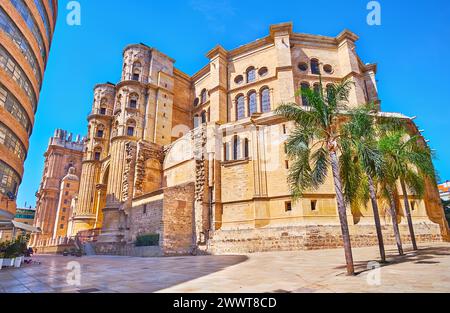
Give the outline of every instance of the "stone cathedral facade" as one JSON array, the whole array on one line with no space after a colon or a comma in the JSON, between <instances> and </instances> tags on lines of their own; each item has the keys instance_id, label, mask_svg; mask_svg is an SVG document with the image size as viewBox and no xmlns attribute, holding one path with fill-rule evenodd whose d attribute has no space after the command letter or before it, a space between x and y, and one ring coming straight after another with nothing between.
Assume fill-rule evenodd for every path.
<instances>
[{"instance_id":1,"label":"stone cathedral facade","mask_svg":"<svg viewBox=\"0 0 450 313\"><path fill-rule=\"evenodd\" d=\"M88 118L88 134L85 142L78 196L73 209L69 237L90 230L100 230L100 235L95 246L98 253L125 254L140 234L159 234L161 254L246 252L335 247L340 245L340 231L333 183L331 179L318 190L307 193L301 201L293 202L287 181L290 162L285 155L284 142L294 126L272 112L281 103L296 102L301 106L308 106L305 100L295 94L302 85L317 89L320 77L324 86L347 79L355 83L350 95L349 107L374 101L380 107L376 81L377 64L364 64L356 54L355 43L359 37L347 30L335 37L328 37L294 33L290 23L272 25L266 37L229 51L218 45L206 54L210 62L191 77L175 67L173 59L159 51L142 44L131 45L124 48L121 81L116 84L108 83L95 86L92 112ZM414 209L413 216L419 241L448 239L448 228L440 203L437 188L430 182L425 199L410 198ZM370 208L362 208L363 216L353 217L349 211L352 238L356 246L376 244L376 236ZM393 241L387 208L382 208L387 241ZM418 131L412 120L400 114L391 115L410 121L411 131ZM402 218L402 234L407 242L406 218Z\"/></svg>"}]
</instances>

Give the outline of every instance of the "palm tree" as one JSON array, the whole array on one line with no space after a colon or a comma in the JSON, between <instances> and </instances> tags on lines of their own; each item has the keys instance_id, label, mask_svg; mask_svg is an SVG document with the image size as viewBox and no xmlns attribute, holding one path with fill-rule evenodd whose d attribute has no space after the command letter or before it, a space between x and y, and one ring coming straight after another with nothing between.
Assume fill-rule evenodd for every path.
<instances>
[{"instance_id":1,"label":"palm tree","mask_svg":"<svg viewBox=\"0 0 450 313\"><path fill-rule=\"evenodd\" d=\"M397 181L390 173L387 165L385 163L384 167L379 176L379 183L381 187L381 195L383 199L387 200L390 213L392 221L394 234L398 251L400 256L403 256L404 254L401 238L399 227L398 214L399 216L399 209L398 194L396 185Z\"/></svg>"},{"instance_id":2,"label":"palm tree","mask_svg":"<svg viewBox=\"0 0 450 313\"><path fill-rule=\"evenodd\" d=\"M377 197L377 192L374 180L381 171L382 167L382 156L378 148L377 150L375 117L371 114L374 109L373 103L354 109L349 112L349 121L342 128L343 137L342 135L341 176L343 179L346 201L351 205L353 214L357 216L360 207L365 206L370 198L374 215L375 224L379 246L381 261L386 263L386 257L381 226Z\"/></svg>"},{"instance_id":3,"label":"palm tree","mask_svg":"<svg viewBox=\"0 0 450 313\"><path fill-rule=\"evenodd\" d=\"M413 249L418 250L417 246L412 219L410 205L408 197L408 189L414 194L420 198L424 197L425 189L425 176L434 180L434 168L432 162L432 157L430 149L423 144L419 143L419 136L410 136L405 129L387 132L380 140L379 145L389 169L391 178L399 181L402 190L405 210L407 218Z\"/></svg>"},{"instance_id":4,"label":"palm tree","mask_svg":"<svg viewBox=\"0 0 450 313\"><path fill-rule=\"evenodd\" d=\"M278 107L276 113L294 122L296 127L288 139L287 144L287 154L293 161L288 178L294 199L298 200L306 189L316 189L325 182L330 164L332 171L337 201L338 211L342 234L348 275L354 275L354 266L347 218L346 207L342 186L337 152L340 148L340 134L338 126L341 115L339 111L345 108L351 86L351 82L346 81L341 83L327 86L327 92L325 96L321 82L319 91L314 91L309 88L304 88L297 92L307 99L308 107L301 107L295 103L283 104Z\"/></svg>"}]
</instances>

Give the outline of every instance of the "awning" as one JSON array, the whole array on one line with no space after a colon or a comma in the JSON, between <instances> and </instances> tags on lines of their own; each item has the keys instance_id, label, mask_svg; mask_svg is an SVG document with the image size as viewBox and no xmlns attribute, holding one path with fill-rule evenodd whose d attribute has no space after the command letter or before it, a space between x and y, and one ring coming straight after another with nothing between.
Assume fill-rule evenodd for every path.
<instances>
[{"instance_id":1,"label":"awning","mask_svg":"<svg viewBox=\"0 0 450 313\"><path fill-rule=\"evenodd\" d=\"M15 228L23 230L27 232L34 233L41 233L41 230L38 228L22 223L18 222L13 220L12 223L13 224Z\"/></svg>"},{"instance_id":2,"label":"awning","mask_svg":"<svg viewBox=\"0 0 450 313\"><path fill-rule=\"evenodd\" d=\"M10 222L14 217L15 216L11 213L0 209L0 221L5 221Z\"/></svg>"},{"instance_id":3,"label":"awning","mask_svg":"<svg viewBox=\"0 0 450 313\"><path fill-rule=\"evenodd\" d=\"M23 223L17 222L13 220L9 222L3 221L0 222L0 230L8 230L19 229L27 232L34 233L41 233L41 231L40 229Z\"/></svg>"}]
</instances>

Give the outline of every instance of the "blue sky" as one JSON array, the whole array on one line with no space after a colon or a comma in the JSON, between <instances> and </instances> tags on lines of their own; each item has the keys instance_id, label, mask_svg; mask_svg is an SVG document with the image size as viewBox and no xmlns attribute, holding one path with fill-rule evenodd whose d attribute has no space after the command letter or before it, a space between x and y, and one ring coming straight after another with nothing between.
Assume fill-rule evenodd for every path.
<instances>
[{"instance_id":1,"label":"blue sky","mask_svg":"<svg viewBox=\"0 0 450 313\"><path fill-rule=\"evenodd\" d=\"M411 1L395 0L381 0L382 26L369 26L366 22L368 0L263 1L205 0L170 1L136 0L79 0L81 7L81 26L69 26L66 22L68 0L59 0L59 17L46 72L29 153L25 166L25 176L19 191L18 205L22 206L26 200L29 205L35 204L35 193L39 186L48 140L56 128L62 128L77 134L85 134L87 125L86 119L93 99L92 89L95 84L108 81L116 82L120 79L122 50L127 44L142 42L157 48L175 59L177 67L188 74L193 74L207 63L205 53L218 44L231 49L267 35L270 24L292 21L296 32L335 36L344 29L348 28L359 35L358 52L364 62L374 62L379 64L377 79L383 111L401 112L410 116L417 116L417 123L436 151L439 159L435 162L442 180L450 179L449 157L450 99L445 97L450 85L450 2L446 0Z\"/></svg>"}]
</instances>

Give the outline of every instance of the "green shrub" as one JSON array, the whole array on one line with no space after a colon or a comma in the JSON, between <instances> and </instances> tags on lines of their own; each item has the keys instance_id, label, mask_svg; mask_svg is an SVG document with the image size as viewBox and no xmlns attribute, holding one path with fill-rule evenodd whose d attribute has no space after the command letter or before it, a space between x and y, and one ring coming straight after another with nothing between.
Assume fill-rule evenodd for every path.
<instances>
[{"instance_id":1,"label":"green shrub","mask_svg":"<svg viewBox=\"0 0 450 313\"><path fill-rule=\"evenodd\" d=\"M159 246L159 234L143 234L145 235L141 235L137 236L135 244L136 247L156 246Z\"/></svg>"},{"instance_id":2,"label":"green shrub","mask_svg":"<svg viewBox=\"0 0 450 313\"><path fill-rule=\"evenodd\" d=\"M25 254L27 250L27 246L29 239L29 235L25 236L20 236L16 239L13 241L4 242L0 244L0 252L3 256L3 258L15 258L21 256Z\"/></svg>"}]
</instances>

